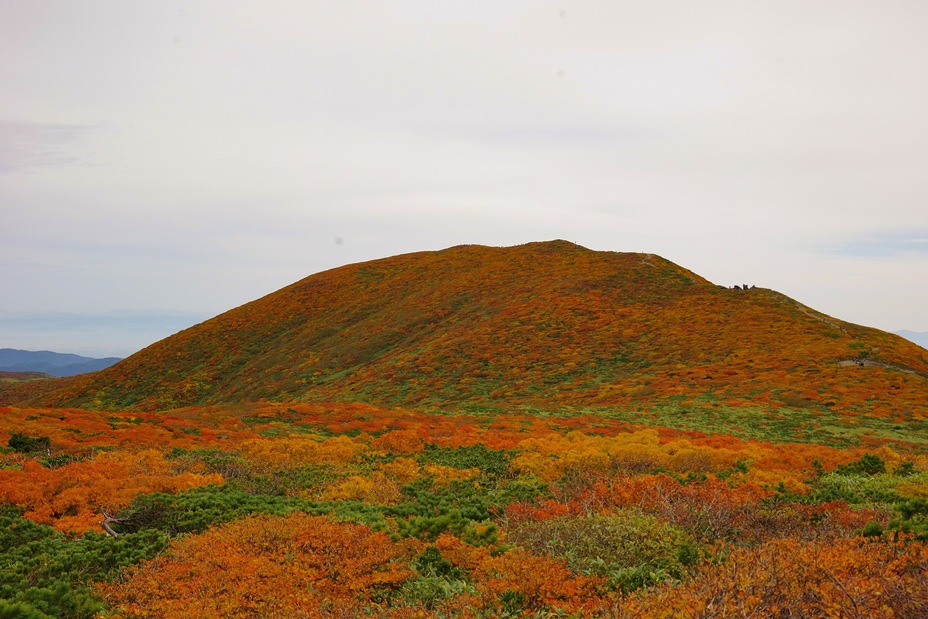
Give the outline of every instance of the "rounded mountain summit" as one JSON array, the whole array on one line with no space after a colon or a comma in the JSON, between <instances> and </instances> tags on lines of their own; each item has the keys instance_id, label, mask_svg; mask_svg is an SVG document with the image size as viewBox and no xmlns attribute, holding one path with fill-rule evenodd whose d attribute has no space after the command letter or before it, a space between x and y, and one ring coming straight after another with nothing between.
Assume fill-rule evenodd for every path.
<instances>
[{"instance_id":1,"label":"rounded mountain summit","mask_svg":"<svg viewBox=\"0 0 928 619\"><path fill-rule=\"evenodd\" d=\"M753 403L771 406L823 407L851 414L877 414L906 419L923 412L928 393L928 352L900 337L826 316L770 289L725 289L654 254L596 252L562 240L502 248L468 245L353 264L319 273L164 339L109 368L66 382L34 404L102 409L162 410L184 406L264 400L363 402L376 405L453 410L475 406L589 410L643 406L659 401Z\"/></svg>"}]
</instances>

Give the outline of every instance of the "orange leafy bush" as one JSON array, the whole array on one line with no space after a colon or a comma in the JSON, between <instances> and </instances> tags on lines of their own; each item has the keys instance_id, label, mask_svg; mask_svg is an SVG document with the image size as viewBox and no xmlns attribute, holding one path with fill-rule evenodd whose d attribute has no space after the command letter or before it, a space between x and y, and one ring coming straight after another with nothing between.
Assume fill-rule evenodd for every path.
<instances>
[{"instance_id":1,"label":"orange leafy bush","mask_svg":"<svg viewBox=\"0 0 928 619\"><path fill-rule=\"evenodd\" d=\"M120 582L100 585L99 590L115 611L115 616L138 619L161 619L165 617L208 617L228 619L238 618L358 616L377 604L372 600L378 591L393 589L414 574L400 562L407 552L383 534L362 525L337 523L327 518L295 513L286 517L250 517L196 535L174 540L165 554L127 571Z\"/></svg>"},{"instance_id":2,"label":"orange leafy bush","mask_svg":"<svg viewBox=\"0 0 928 619\"><path fill-rule=\"evenodd\" d=\"M469 571L474 579L480 599L479 605L485 608L492 608L507 595L517 594L527 610L556 609L565 612L578 612L591 607L597 599L596 586L602 583L600 579L575 575L567 567L565 562L518 549L495 555L485 548L473 547L452 536L446 534L439 537L435 545L450 562Z\"/></svg>"},{"instance_id":3,"label":"orange leafy bush","mask_svg":"<svg viewBox=\"0 0 928 619\"><path fill-rule=\"evenodd\" d=\"M23 509L26 517L37 522L51 525L59 531L78 532L99 528L102 508L115 511L127 506L136 495L145 492L175 492L212 483L222 483L223 479L220 474L206 474L173 470L161 452L154 450L145 450L137 452L103 452L88 460L75 462L55 469L48 469L28 458L19 469L0 469L0 501L14 504Z\"/></svg>"},{"instance_id":4,"label":"orange leafy bush","mask_svg":"<svg viewBox=\"0 0 928 619\"><path fill-rule=\"evenodd\" d=\"M605 473L623 470L637 472L664 468L678 472L701 473L725 469L734 465L744 455L738 451L722 447L700 446L686 440L662 442L657 432L653 429L610 436L595 436L573 431L564 435L551 432L537 438L526 439L518 444L520 455L513 461L513 466L520 471L532 473L545 480L552 481L559 479L568 471L583 473Z\"/></svg>"},{"instance_id":5,"label":"orange leafy bush","mask_svg":"<svg viewBox=\"0 0 928 619\"><path fill-rule=\"evenodd\" d=\"M320 440L310 437L294 436L276 439L251 439L242 442L238 448L242 455L258 470L264 471L287 470L312 464L328 464L338 466L356 462L361 454L368 449L365 440L341 436Z\"/></svg>"},{"instance_id":6,"label":"orange leafy bush","mask_svg":"<svg viewBox=\"0 0 928 619\"><path fill-rule=\"evenodd\" d=\"M400 497L398 484L380 472L376 471L368 476L352 475L333 484L322 492L321 499L330 501L349 500L362 501L373 504L386 505L395 503Z\"/></svg>"},{"instance_id":7,"label":"orange leafy bush","mask_svg":"<svg viewBox=\"0 0 928 619\"><path fill-rule=\"evenodd\" d=\"M923 543L875 543L857 538L836 540L830 543L802 542L792 539L774 540L757 549L740 549L733 552L721 564L705 566L693 579L676 586L665 586L628 600L622 607L621 617L628 619L695 619L699 617L799 617L897 619L928 616L928 546Z\"/></svg>"}]
</instances>

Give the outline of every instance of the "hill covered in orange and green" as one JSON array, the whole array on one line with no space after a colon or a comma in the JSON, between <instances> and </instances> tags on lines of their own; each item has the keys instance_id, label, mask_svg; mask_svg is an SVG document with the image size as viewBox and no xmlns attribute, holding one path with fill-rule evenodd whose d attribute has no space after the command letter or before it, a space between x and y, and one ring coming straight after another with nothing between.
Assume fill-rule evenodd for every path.
<instances>
[{"instance_id":1,"label":"hill covered in orange and green","mask_svg":"<svg viewBox=\"0 0 928 619\"><path fill-rule=\"evenodd\" d=\"M928 352L897 336L828 317L770 289L737 290L721 287L654 254L597 252L561 240L504 248L468 246L396 256L321 272L161 341L110 368L74 381L32 402L39 405L113 409L161 410L182 406L249 401L352 401L388 406L454 409L472 405L560 410L642 406L656 402L716 402L731 405L787 406L919 420L928 397Z\"/></svg>"}]
</instances>

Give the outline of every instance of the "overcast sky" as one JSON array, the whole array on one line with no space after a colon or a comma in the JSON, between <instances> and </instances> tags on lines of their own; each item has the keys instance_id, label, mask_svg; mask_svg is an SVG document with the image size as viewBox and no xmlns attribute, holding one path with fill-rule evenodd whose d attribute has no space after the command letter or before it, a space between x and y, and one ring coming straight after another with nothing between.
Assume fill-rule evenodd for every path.
<instances>
[{"instance_id":1,"label":"overcast sky","mask_svg":"<svg viewBox=\"0 0 928 619\"><path fill-rule=\"evenodd\" d=\"M561 238L598 250L655 252L719 284L768 286L835 317L887 330L928 331L928 6L924 0L542 1L497 0L339 1L0 0L0 347L125 355L180 328L267 294L304 276L343 264L466 243L505 245Z\"/></svg>"}]
</instances>

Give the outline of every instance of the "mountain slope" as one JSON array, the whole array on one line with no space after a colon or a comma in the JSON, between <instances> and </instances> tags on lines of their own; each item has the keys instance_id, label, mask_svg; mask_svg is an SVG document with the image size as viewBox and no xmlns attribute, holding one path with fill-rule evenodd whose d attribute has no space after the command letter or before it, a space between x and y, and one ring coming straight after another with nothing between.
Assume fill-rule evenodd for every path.
<instances>
[{"instance_id":1,"label":"mountain slope","mask_svg":"<svg viewBox=\"0 0 928 619\"><path fill-rule=\"evenodd\" d=\"M165 409L184 405L269 399L362 401L376 404L450 408L476 403L499 406L574 407L626 407L661 400L708 399L796 406L825 406L851 413L873 413L903 418L923 413L928 392L928 352L897 336L830 318L769 289L735 290L722 288L660 257L648 254L596 252L560 240L506 248L468 246L398 256L325 271L174 335L101 372L79 378L39 402L44 405L113 408Z\"/></svg>"}]
</instances>

